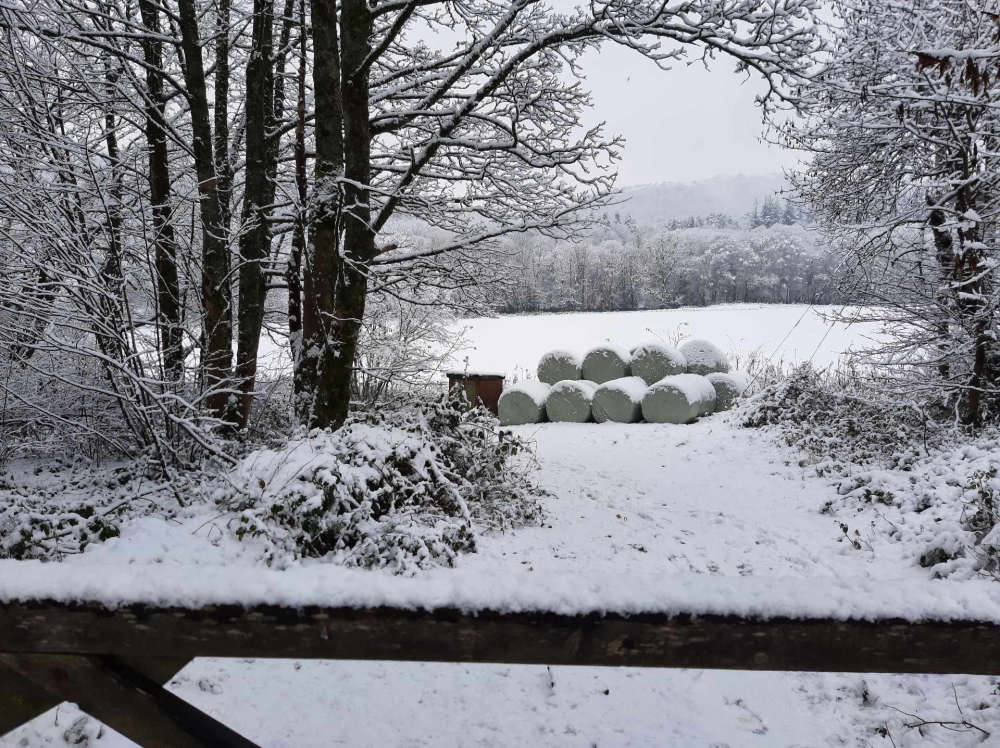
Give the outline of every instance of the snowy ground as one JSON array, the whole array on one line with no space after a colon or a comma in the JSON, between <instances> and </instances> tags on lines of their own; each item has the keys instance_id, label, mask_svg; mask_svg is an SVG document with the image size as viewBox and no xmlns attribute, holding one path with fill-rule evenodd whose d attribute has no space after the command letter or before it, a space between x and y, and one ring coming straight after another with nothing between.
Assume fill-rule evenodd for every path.
<instances>
[{"instance_id":1,"label":"snowy ground","mask_svg":"<svg viewBox=\"0 0 1000 748\"><path fill-rule=\"evenodd\" d=\"M992 729L1000 726L992 679L967 677L816 675L582 668L474 665L214 660L193 661L172 682L171 689L267 746L384 745L729 745L893 745L877 731L887 726L897 746L977 744L979 732L929 728L925 738L902 724L909 719L895 709L938 719L960 720L955 696L970 721ZM690 426L544 424L519 430L536 441L543 485L554 494L546 500L550 526L485 539L480 553L460 559L460 573L554 575L584 568L599 576L646 579L686 572L726 575L924 579L929 575L906 556L906 546L877 540L862 552L841 541L837 518L818 513L834 492L824 480L806 475L785 449L718 416ZM207 544L208 529L190 534L205 519L194 517L172 529L150 526L151 520L70 563L101 564L114 560L180 562L201 547L201 560L241 562L239 546ZM59 717L50 712L5 739L3 745L61 744L73 712L64 706ZM115 737L107 732L97 745L115 745Z\"/></svg>"},{"instance_id":2,"label":"snowy ground","mask_svg":"<svg viewBox=\"0 0 1000 748\"><path fill-rule=\"evenodd\" d=\"M470 745L613 746L949 746L991 744L978 730L963 725L906 727L922 719L973 723L1000 737L1000 702L994 677L797 674L413 663L205 660L191 662L169 685L172 690L265 746L466 746ZM832 514L819 511L839 496L836 487L799 464L800 457L759 431L740 428L730 417L715 416L693 425L545 424L517 429L536 443L540 482L548 489L546 526L483 539L478 554L460 557L458 570L438 570L431 577L486 578L571 575L621 580L624 588L647 585L652 598L658 581L679 573L735 582L780 577L868 580L920 584L931 575L914 562L914 545L873 532L859 550L844 540L839 522L866 529L875 509L862 511L839 500ZM646 327L665 337L689 314L690 335L712 339L729 349L759 350L785 358L830 363L864 331L828 326L803 307L742 307L594 315L547 315L472 321L477 348L470 357L470 368L530 371L541 352L554 347L585 349L610 336L624 345L652 338ZM235 568L253 562L247 547L226 541L205 515L181 516L173 523L146 517L125 528L122 536L71 558L66 569L130 565L134 571L200 562ZM125 739L81 721L71 705L63 705L0 740L2 746L64 745L84 735L97 746L127 745ZM500 367L499 353L517 363Z\"/></svg>"},{"instance_id":3,"label":"snowy ground","mask_svg":"<svg viewBox=\"0 0 1000 748\"><path fill-rule=\"evenodd\" d=\"M629 347L652 341L673 343L679 338L703 338L711 341L738 360L756 353L775 362L800 362L810 360L820 367L837 364L843 352L865 346L868 340L878 335L878 326L870 323L849 325L830 321L827 316L843 307L813 307L801 305L730 304L715 306L627 312L542 314L465 319L454 323L455 333L464 332L468 347L454 356L450 368L502 373L510 377L533 378L538 359L548 350L561 349L582 353L604 342Z\"/></svg>"}]
</instances>

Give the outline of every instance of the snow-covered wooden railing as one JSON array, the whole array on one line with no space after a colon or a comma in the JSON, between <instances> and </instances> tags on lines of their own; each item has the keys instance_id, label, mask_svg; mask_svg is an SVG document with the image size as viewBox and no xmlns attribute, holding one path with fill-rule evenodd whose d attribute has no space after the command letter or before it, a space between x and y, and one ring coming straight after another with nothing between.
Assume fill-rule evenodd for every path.
<instances>
[{"instance_id":1,"label":"snow-covered wooden railing","mask_svg":"<svg viewBox=\"0 0 1000 748\"><path fill-rule=\"evenodd\" d=\"M703 575L664 576L654 580L620 580L616 589L611 580L534 578L486 580L454 570L410 580L323 567L241 574L233 570L189 570L159 566L159 579L149 567L124 567L108 568L105 579L81 566L0 563L0 735L62 700L70 700L142 745L250 745L245 739L160 687L195 656L407 660L609 666L675 667L855 672L1000 673L1000 586L990 582L882 583L870 580L726 578Z\"/></svg>"}]
</instances>

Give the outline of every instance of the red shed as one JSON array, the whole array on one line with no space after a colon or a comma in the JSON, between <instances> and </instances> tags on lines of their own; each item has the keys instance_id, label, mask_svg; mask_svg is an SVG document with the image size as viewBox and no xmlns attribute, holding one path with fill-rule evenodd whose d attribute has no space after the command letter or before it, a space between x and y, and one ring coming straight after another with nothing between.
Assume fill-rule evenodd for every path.
<instances>
[{"instance_id":1,"label":"red shed","mask_svg":"<svg viewBox=\"0 0 1000 748\"><path fill-rule=\"evenodd\" d=\"M480 373L465 371L461 372L447 372L449 391L453 390L456 386L462 389L468 402L472 405L480 402L495 415L498 413L498 401L503 389L504 376L496 373Z\"/></svg>"}]
</instances>

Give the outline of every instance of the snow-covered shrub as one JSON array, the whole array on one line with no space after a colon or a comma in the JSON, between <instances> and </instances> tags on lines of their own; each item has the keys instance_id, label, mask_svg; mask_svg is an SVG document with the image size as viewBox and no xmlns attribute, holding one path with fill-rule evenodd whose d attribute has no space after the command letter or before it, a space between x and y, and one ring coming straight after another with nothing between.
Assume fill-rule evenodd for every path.
<instances>
[{"instance_id":1,"label":"snow-covered shrub","mask_svg":"<svg viewBox=\"0 0 1000 748\"><path fill-rule=\"evenodd\" d=\"M546 384L552 385L565 380L579 380L581 376L581 359L575 354L569 351L558 350L548 352L540 358L537 369L537 379Z\"/></svg>"},{"instance_id":2,"label":"snow-covered shrub","mask_svg":"<svg viewBox=\"0 0 1000 748\"><path fill-rule=\"evenodd\" d=\"M454 565L457 553L475 551L477 532L498 531L540 521L539 492L511 457L524 449L524 442L498 429L497 419L481 408L466 411L454 401L422 404L383 413L359 413L338 431L316 431L292 440L283 448L258 450L245 458L233 472L229 486L216 492L216 502L233 513L229 525L238 538L263 541L265 562L280 565L294 558L323 557L340 564L368 568L388 568L399 574L437 565Z\"/></svg>"},{"instance_id":3,"label":"snow-covered shrub","mask_svg":"<svg viewBox=\"0 0 1000 748\"><path fill-rule=\"evenodd\" d=\"M742 413L744 427L779 425L784 440L789 444L837 463L865 464L880 461L891 467L903 466L914 459L916 445L924 445L934 434L922 412L905 404L877 401L869 393L826 375L806 363L795 369L786 377L766 387L748 401Z\"/></svg>"},{"instance_id":4,"label":"snow-covered shrub","mask_svg":"<svg viewBox=\"0 0 1000 748\"><path fill-rule=\"evenodd\" d=\"M666 376L684 373L687 369L687 362L683 354L677 348L656 343L645 343L632 350L629 366L633 376L641 377L647 385L653 384Z\"/></svg>"},{"instance_id":5,"label":"snow-covered shrub","mask_svg":"<svg viewBox=\"0 0 1000 748\"><path fill-rule=\"evenodd\" d=\"M545 403L546 414L549 420L555 422L563 422L584 423L590 421L592 417L592 405L597 385L587 380L565 380L557 383L551 388Z\"/></svg>"},{"instance_id":6,"label":"snow-covered shrub","mask_svg":"<svg viewBox=\"0 0 1000 748\"><path fill-rule=\"evenodd\" d=\"M85 459L72 465L56 459L43 465L38 462L30 473L23 468L29 463L13 463L10 470L0 476L0 558L56 560L82 552L91 545L119 536L122 523L128 518L160 511L158 494L170 495L167 486L148 482L149 465L137 461L101 469ZM169 508L162 513L169 514L177 506L173 501L163 500Z\"/></svg>"},{"instance_id":7,"label":"snow-covered shrub","mask_svg":"<svg viewBox=\"0 0 1000 748\"><path fill-rule=\"evenodd\" d=\"M550 390L549 386L540 382L526 381L519 384L507 387L500 396L498 403L498 410L500 423L505 426L520 425L543 422L546 418L546 403Z\"/></svg>"}]
</instances>

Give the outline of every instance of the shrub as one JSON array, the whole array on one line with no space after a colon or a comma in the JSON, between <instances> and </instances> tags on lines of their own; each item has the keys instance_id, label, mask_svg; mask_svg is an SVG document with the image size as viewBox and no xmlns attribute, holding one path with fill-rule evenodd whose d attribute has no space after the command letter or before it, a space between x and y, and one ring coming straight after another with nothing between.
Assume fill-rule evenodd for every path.
<instances>
[{"instance_id":1,"label":"shrub","mask_svg":"<svg viewBox=\"0 0 1000 748\"><path fill-rule=\"evenodd\" d=\"M263 541L265 562L279 566L294 558L324 558L349 566L390 569L401 574L437 565L453 566L459 552L475 552L477 532L502 530L541 521L540 492L530 481L523 465L510 459L525 449L525 443L500 429L497 420L484 409L464 410L459 402L452 400L388 411L357 414L338 431L314 431L293 440L281 448L259 450L246 457L233 473L230 486L217 492L216 501L234 514L229 523L237 538Z\"/></svg>"}]
</instances>

